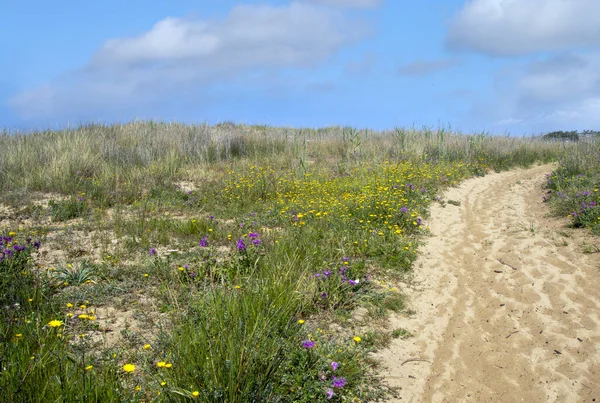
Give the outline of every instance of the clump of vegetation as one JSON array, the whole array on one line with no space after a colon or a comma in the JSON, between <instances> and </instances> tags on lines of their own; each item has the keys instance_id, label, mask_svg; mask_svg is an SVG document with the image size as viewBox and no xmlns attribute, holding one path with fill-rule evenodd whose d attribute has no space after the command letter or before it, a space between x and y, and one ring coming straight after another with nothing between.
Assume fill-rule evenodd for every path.
<instances>
[{"instance_id":1,"label":"clump of vegetation","mask_svg":"<svg viewBox=\"0 0 600 403\"><path fill-rule=\"evenodd\" d=\"M551 173L547 174L546 181L547 194L543 196L543 200L549 204L553 212L559 216L568 216L571 220L573 226L589 228L593 233L600 234L600 141L596 138L587 141L579 147L579 153L566 153L560 160L559 167Z\"/></svg>"}]
</instances>

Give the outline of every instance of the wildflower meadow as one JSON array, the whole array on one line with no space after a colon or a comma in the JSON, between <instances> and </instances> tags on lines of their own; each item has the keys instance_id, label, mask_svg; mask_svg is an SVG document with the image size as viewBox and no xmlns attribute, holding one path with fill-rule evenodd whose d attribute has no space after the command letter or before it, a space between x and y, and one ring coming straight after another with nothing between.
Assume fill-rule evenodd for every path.
<instances>
[{"instance_id":1,"label":"wildflower meadow","mask_svg":"<svg viewBox=\"0 0 600 403\"><path fill-rule=\"evenodd\" d=\"M570 218L572 225L600 232L600 143L597 137L569 143L488 135L465 135L445 129L397 129L381 132L343 127L300 129L237 125L184 125L155 122L138 122L121 125L89 125L67 130L0 134L0 394L5 402L355 402L383 400L391 392L378 376L378 364L369 355L395 338L411 336L406 330L386 327L386 316L391 312L411 316L397 282L409 277L421 243L428 237L429 205L443 202L442 191L468 178L543 162L557 163L540 192L553 214Z\"/></svg>"}]
</instances>

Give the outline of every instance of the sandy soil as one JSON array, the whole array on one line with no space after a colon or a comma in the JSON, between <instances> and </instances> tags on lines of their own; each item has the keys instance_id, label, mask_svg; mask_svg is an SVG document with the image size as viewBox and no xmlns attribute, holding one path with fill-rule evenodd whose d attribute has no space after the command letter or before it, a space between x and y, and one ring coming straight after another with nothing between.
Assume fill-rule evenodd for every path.
<instances>
[{"instance_id":1,"label":"sandy soil","mask_svg":"<svg viewBox=\"0 0 600 403\"><path fill-rule=\"evenodd\" d=\"M417 312L412 317L398 316L392 318L392 328L404 327L416 336L405 340L396 339L388 349L379 352L377 356L383 362L382 373L389 385L399 388L393 402L585 402L600 401L600 253L584 254L581 247L586 241L600 244L585 231L564 229L565 220L549 218L547 208L541 201L544 173L551 171L552 166L546 165L524 170L516 170L469 180L447 192L444 199L461 201L461 206L433 206L430 228L432 233L415 266L414 280L404 290L409 296L409 306Z\"/></svg>"}]
</instances>

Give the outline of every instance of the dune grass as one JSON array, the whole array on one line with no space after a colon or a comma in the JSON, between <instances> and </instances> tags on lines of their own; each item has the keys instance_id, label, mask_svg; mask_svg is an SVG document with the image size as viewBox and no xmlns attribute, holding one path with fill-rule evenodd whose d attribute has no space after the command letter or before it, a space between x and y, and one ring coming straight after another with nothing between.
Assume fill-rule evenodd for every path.
<instances>
[{"instance_id":1,"label":"dune grass","mask_svg":"<svg viewBox=\"0 0 600 403\"><path fill-rule=\"evenodd\" d=\"M3 212L0 270L3 300L0 324L0 393L17 401L144 401L269 402L370 401L387 393L367 355L401 333L378 325L389 310L401 312L406 308L394 281L410 271L423 236L427 234L428 206L442 190L472 176L542 162L562 160L562 168L576 155L585 160L586 149L579 144L549 143L539 139L456 134L446 130L402 129L380 132L350 128L300 129L225 124L216 126L139 122L123 125L92 125L61 131L0 136L0 187ZM111 323L99 313L106 308L133 312L116 342L108 342Z\"/></svg>"}]
</instances>

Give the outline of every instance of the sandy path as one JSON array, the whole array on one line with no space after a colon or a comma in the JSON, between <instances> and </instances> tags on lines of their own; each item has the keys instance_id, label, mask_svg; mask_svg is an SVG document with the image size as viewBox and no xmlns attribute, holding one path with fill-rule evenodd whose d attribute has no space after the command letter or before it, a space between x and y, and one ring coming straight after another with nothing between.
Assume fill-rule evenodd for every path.
<instances>
[{"instance_id":1,"label":"sandy path","mask_svg":"<svg viewBox=\"0 0 600 403\"><path fill-rule=\"evenodd\" d=\"M389 348L377 354L383 362L382 373L390 386L400 387L393 402L585 402L600 401L600 254L582 254L581 246L588 234L584 231L565 230L561 226L565 222L547 217L547 209L541 202L544 173L551 171L552 165L523 169L469 180L445 193L445 200L459 200L461 205L433 206L430 228L432 233L415 266L414 281L406 289L410 307L417 312L413 317L392 317L392 328L404 327L416 336L405 340L396 339Z\"/></svg>"}]
</instances>

